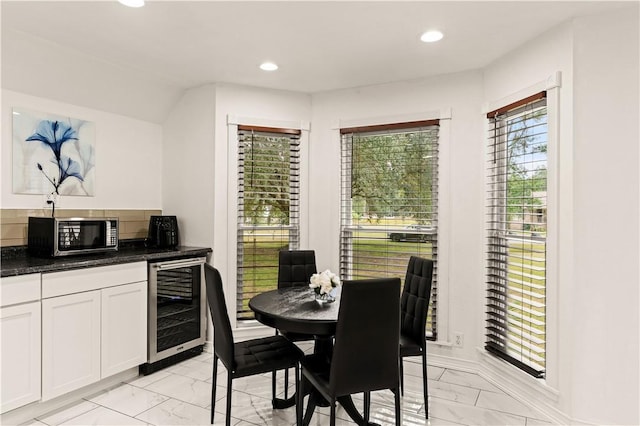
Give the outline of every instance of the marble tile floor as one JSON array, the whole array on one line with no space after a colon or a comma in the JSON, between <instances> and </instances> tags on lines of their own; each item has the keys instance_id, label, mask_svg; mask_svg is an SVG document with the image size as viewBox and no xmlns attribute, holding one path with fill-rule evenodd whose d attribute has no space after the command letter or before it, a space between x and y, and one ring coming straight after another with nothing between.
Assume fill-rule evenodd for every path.
<instances>
[{"instance_id":1,"label":"marble tile floor","mask_svg":"<svg viewBox=\"0 0 640 426\"><path fill-rule=\"evenodd\" d=\"M212 378L212 354L204 353L198 356L150 375L137 377L128 382L84 399L72 405L32 420L25 425L206 425L210 424L210 397ZM425 421L420 363L405 359L405 391L402 400L403 425L521 425L526 426L551 424L544 416L513 398L476 374L432 366L428 367L430 401L430 421ZM271 374L233 380L232 426L290 426L295 424L295 409L275 410L271 409ZM372 392L371 419L382 426L395 424L393 396L390 391ZM226 369L220 364L217 384L215 425L224 425L226 401ZM329 407L316 409L311 425L329 425ZM342 408L338 405L336 425L353 425ZM357 408L362 411L362 395L355 395L354 400Z\"/></svg>"}]
</instances>

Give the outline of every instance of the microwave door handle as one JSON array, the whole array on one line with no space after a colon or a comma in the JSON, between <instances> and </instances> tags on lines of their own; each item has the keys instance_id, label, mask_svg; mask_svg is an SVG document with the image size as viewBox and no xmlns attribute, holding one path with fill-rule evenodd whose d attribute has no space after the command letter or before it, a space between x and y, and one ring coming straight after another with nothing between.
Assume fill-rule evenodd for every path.
<instances>
[{"instance_id":1,"label":"microwave door handle","mask_svg":"<svg viewBox=\"0 0 640 426\"><path fill-rule=\"evenodd\" d=\"M174 269L174 268L187 267L199 265L204 264L204 259L196 259L194 260L187 260L183 261L167 262L154 264L155 268L159 270Z\"/></svg>"}]
</instances>

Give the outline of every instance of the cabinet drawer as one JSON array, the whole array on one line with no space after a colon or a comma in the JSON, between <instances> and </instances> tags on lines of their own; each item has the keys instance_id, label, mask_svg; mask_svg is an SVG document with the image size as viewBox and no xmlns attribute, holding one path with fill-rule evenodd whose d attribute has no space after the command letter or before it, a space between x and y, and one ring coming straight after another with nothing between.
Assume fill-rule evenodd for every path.
<instances>
[{"instance_id":1,"label":"cabinet drawer","mask_svg":"<svg viewBox=\"0 0 640 426\"><path fill-rule=\"evenodd\" d=\"M2 277L0 280L0 306L6 306L38 300L40 299L40 294L41 274L32 274L7 277Z\"/></svg>"},{"instance_id":2,"label":"cabinet drawer","mask_svg":"<svg viewBox=\"0 0 640 426\"><path fill-rule=\"evenodd\" d=\"M42 298L47 298L110 287L125 284L147 280L147 262L137 262L97 267L89 267L82 269L44 274L42 276Z\"/></svg>"}]
</instances>

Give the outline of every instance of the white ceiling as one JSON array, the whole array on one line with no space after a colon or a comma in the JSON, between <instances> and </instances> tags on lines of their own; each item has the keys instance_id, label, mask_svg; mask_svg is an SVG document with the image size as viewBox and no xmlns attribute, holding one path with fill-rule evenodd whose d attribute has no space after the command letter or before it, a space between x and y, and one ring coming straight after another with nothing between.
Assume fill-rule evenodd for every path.
<instances>
[{"instance_id":1,"label":"white ceiling","mask_svg":"<svg viewBox=\"0 0 640 426\"><path fill-rule=\"evenodd\" d=\"M352 2L274 1L173 1L147 0L147 6L137 9L125 7L114 1L1 1L2 37L10 33L25 35L74 52L164 84L183 89L213 82L223 82L311 93L412 79L481 68L531 39L576 16L601 13L625 4L608 1L468 2L446 1L358 1ZM419 42L420 33L433 28L441 30L445 36L442 41L430 44ZM270 73L259 70L258 65L266 60L275 61L281 69ZM48 63L46 68L65 67L65 57L60 57L57 63Z\"/></svg>"}]
</instances>

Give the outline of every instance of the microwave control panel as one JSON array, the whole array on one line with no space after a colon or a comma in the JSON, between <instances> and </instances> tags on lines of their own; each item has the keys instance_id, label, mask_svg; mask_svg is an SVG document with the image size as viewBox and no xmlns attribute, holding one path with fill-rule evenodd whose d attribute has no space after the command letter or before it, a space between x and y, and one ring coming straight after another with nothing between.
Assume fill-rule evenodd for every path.
<instances>
[{"instance_id":1,"label":"microwave control panel","mask_svg":"<svg viewBox=\"0 0 640 426\"><path fill-rule=\"evenodd\" d=\"M117 246L118 240L118 230L117 221L113 220L114 221L107 221L106 226L106 246L109 247Z\"/></svg>"}]
</instances>

